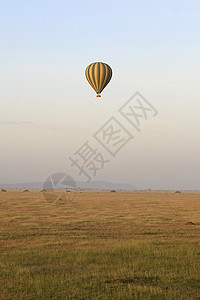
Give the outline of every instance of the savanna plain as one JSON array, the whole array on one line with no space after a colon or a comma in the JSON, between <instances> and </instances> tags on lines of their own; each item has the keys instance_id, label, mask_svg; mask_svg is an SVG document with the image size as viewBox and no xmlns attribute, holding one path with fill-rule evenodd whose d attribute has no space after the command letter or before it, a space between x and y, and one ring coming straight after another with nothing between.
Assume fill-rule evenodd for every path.
<instances>
[{"instance_id":1,"label":"savanna plain","mask_svg":"<svg viewBox=\"0 0 200 300\"><path fill-rule=\"evenodd\" d=\"M200 299L200 192L160 192L148 191L144 192L106 191L73 191L65 193L54 203L54 195L46 200L40 190L32 190L26 193L15 189L0 193L0 299L30 299L64 299L68 300L83 299L100 300L117 299Z\"/></svg>"}]
</instances>

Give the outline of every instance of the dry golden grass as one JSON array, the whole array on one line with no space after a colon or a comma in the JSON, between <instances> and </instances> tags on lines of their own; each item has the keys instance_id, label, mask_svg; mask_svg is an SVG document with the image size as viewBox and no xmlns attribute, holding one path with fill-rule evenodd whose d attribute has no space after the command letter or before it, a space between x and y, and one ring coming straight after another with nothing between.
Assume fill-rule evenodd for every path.
<instances>
[{"instance_id":1,"label":"dry golden grass","mask_svg":"<svg viewBox=\"0 0 200 300\"><path fill-rule=\"evenodd\" d=\"M200 299L199 257L200 253L200 192L183 192L179 194L172 192L124 192L78 191L72 204L63 199L58 200L53 206L45 202L40 191L34 189L29 193L23 193L19 190L8 190L8 193L0 193L0 242L1 260L0 265L1 287L1 299ZM190 221L196 225L186 225Z\"/></svg>"}]
</instances>

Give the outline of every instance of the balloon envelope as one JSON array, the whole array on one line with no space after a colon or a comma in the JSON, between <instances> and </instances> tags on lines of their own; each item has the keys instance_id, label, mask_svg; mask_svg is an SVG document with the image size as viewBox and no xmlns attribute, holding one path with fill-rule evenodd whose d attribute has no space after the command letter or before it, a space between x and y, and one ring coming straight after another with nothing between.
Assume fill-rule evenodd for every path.
<instances>
[{"instance_id":1,"label":"balloon envelope","mask_svg":"<svg viewBox=\"0 0 200 300\"><path fill-rule=\"evenodd\" d=\"M97 93L97 97L101 97L101 95L100 95L103 90L107 85L111 79L112 75L112 70L110 66L105 63L99 62L94 62L96 63L92 63L86 68L85 75L89 83L95 91Z\"/></svg>"}]
</instances>

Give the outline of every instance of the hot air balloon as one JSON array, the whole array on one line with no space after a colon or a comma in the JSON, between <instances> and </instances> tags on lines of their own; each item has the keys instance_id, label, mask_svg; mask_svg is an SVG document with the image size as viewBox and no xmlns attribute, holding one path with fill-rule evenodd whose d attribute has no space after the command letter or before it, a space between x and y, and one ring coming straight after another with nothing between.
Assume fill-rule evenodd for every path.
<instances>
[{"instance_id":1,"label":"hot air balloon","mask_svg":"<svg viewBox=\"0 0 200 300\"><path fill-rule=\"evenodd\" d=\"M99 62L94 62L96 63L92 63L86 68L85 75L89 83L95 91L97 93L97 97L101 97L101 95L100 95L103 90L107 85L111 79L112 75L112 70L110 66L105 63Z\"/></svg>"}]
</instances>

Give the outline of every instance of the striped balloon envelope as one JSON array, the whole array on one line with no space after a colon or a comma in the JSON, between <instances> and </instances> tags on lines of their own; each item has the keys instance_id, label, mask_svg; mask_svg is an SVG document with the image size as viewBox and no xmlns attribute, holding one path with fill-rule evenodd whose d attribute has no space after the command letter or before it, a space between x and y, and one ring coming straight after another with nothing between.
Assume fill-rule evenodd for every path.
<instances>
[{"instance_id":1,"label":"striped balloon envelope","mask_svg":"<svg viewBox=\"0 0 200 300\"><path fill-rule=\"evenodd\" d=\"M86 68L85 75L89 83L95 91L97 93L97 97L101 97L101 95L100 95L103 90L107 85L111 79L112 75L112 70L110 66L105 63L99 62L94 62L96 63L92 63Z\"/></svg>"}]
</instances>

